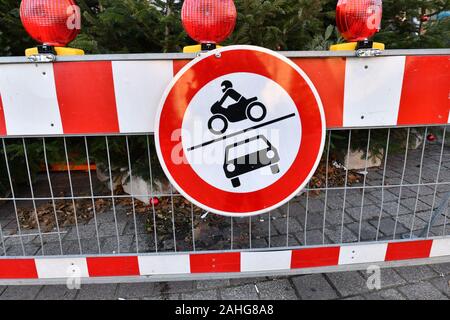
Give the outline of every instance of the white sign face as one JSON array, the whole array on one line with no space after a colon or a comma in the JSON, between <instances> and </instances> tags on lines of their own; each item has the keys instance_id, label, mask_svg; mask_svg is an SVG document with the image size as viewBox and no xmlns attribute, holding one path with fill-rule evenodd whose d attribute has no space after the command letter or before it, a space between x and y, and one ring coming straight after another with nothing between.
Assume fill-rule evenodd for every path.
<instances>
[{"instance_id":1,"label":"white sign face","mask_svg":"<svg viewBox=\"0 0 450 320\"><path fill-rule=\"evenodd\" d=\"M162 167L170 181L182 195L192 202L208 211L229 216L248 216L267 212L280 206L296 195L308 182L318 165L323 151L325 136L325 118L318 93L305 73L289 59L267 49L249 46L232 46L219 49L201 56L190 63L179 72L166 91L157 116L155 134L156 148Z\"/></svg>"},{"instance_id":2,"label":"white sign face","mask_svg":"<svg viewBox=\"0 0 450 320\"><path fill-rule=\"evenodd\" d=\"M187 108L182 125L182 143L185 156L195 172L206 182L224 191L243 193L253 192L268 187L282 177L291 166L298 152L301 140L301 124L295 104L290 96L282 87L272 80L260 75L249 73L233 73L215 79L202 88L194 97ZM269 161L259 164L263 159L257 156L265 149L269 155L277 156L275 161ZM226 80L233 85L224 91L222 85ZM218 113L212 113L213 106L218 106ZM228 129L223 133L219 132L224 128L224 121ZM212 131L207 127L211 120ZM216 119L210 120L216 115L221 115ZM252 120L245 113L250 113ZM234 167L235 174L230 171Z\"/></svg>"}]
</instances>

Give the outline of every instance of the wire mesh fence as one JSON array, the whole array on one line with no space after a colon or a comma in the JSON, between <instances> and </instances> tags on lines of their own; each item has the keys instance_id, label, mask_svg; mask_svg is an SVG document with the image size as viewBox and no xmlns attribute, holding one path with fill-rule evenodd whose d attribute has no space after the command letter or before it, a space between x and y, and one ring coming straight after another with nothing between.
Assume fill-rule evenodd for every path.
<instances>
[{"instance_id":1,"label":"wire mesh fence","mask_svg":"<svg viewBox=\"0 0 450 320\"><path fill-rule=\"evenodd\" d=\"M152 135L9 138L2 138L0 166L2 173L0 181L0 255L5 256L39 256L62 255L218 251L312 246L450 236L448 218L450 190L450 126L431 127L351 130L331 130L327 132L326 145L320 166L307 188L281 208L259 216L242 218L218 216L198 208L176 192L164 175L157 158Z\"/></svg>"}]
</instances>

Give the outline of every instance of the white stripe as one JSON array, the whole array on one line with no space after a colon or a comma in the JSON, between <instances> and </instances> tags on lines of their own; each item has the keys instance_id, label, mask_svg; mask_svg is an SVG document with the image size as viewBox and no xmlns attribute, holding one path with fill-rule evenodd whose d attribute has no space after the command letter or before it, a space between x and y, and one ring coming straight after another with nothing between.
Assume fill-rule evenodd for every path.
<instances>
[{"instance_id":1,"label":"white stripe","mask_svg":"<svg viewBox=\"0 0 450 320\"><path fill-rule=\"evenodd\" d=\"M430 257L449 256L450 256L450 239L435 239L437 240L433 240L433 242L430 253Z\"/></svg>"},{"instance_id":2,"label":"white stripe","mask_svg":"<svg viewBox=\"0 0 450 320\"><path fill-rule=\"evenodd\" d=\"M355 127L363 126L365 127L370 126L397 125L397 123L405 66L405 57L381 57L376 59L347 58L346 67L344 102L344 126Z\"/></svg>"},{"instance_id":3,"label":"white stripe","mask_svg":"<svg viewBox=\"0 0 450 320\"><path fill-rule=\"evenodd\" d=\"M186 274L190 273L190 262L189 255L162 255L160 256L139 256L138 260L140 272L141 275L147 275L170 274Z\"/></svg>"},{"instance_id":4,"label":"white stripe","mask_svg":"<svg viewBox=\"0 0 450 320\"><path fill-rule=\"evenodd\" d=\"M354 246L342 246L340 250L339 261L339 265L355 264L375 262L381 262L385 260L388 244L386 243L382 244L356 245Z\"/></svg>"},{"instance_id":5,"label":"white stripe","mask_svg":"<svg viewBox=\"0 0 450 320\"><path fill-rule=\"evenodd\" d=\"M38 277L43 279L47 279L51 278L55 279L60 278L78 278L89 277L87 263L85 258L58 258L52 259L50 258L46 259L36 258L35 260Z\"/></svg>"},{"instance_id":6,"label":"white stripe","mask_svg":"<svg viewBox=\"0 0 450 320\"><path fill-rule=\"evenodd\" d=\"M0 66L0 92L3 102L6 124L8 135L24 135L63 134L63 129L56 92L53 68L53 64L13 64Z\"/></svg>"},{"instance_id":7,"label":"white stripe","mask_svg":"<svg viewBox=\"0 0 450 320\"><path fill-rule=\"evenodd\" d=\"M153 132L156 114L160 101L165 89L173 77L173 61L113 61L112 64L117 108L120 131L122 133L132 133Z\"/></svg>"},{"instance_id":8,"label":"white stripe","mask_svg":"<svg viewBox=\"0 0 450 320\"><path fill-rule=\"evenodd\" d=\"M287 251L269 252L241 252L241 272L261 271L282 270L290 269L291 264L292 250Z\"/></svg>"}]
</instances>

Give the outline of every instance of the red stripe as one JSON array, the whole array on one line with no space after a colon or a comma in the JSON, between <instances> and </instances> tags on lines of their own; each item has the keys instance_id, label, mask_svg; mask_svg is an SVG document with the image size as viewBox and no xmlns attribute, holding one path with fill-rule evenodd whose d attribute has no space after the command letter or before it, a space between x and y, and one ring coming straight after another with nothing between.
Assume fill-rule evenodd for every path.
<instances>
[{"instance_id":1,"label":"red stripe","mask_svg":"<svg viewBox=\"0 0 450 320\"><path fill-rule=\"evenodd\" d=\"M238 252L236 253L229 253L207 254L196 254L190 255L190 263L191 273L202 273L213 272L217 273L226 272L240 272L240 253Z\"/></svg>"},{"instance_id":2,"label":"red stripe","mask_svg":"<svg viewBox=\"0 0 450 320\"><path fill-rule=\"evenodd\" d=\"M100 133L119 133L119 127L113 78L112 65L110 61L102 61L100 62L77 62L55 63L54 68L56 88L63 128L65 134Z\"/></svg>"},{"instance_id":3,"label":"red stripe","mask_svg":"<svg viewBox=\"0 0 450 320\"><path fill-rule=\"evenodd\" d=\"M291 60L298 65L308 76L311 80L316 88L323 103L326 119L326 124L328 128L343 127L343 109L344 101L346 58L295 58Z\"/></svg>"},{"instance_id":4,"label":"red stripe","mask_svg":"<svg viewBox=\"0 0 450 320\"><path fill-rule=\"evenodd\" d=\"M186 65L191 61L189 60L173 60L173 74L174 76Z\"/></svg>"},{"instance_id":5,"label":"red stripe","mask_svg":"<svg viewBox=\"0 0 450 320\"><path fill-rule=\"evenodd\" d=\"M292 251L291 266L292 269L303 268L308 268L326 266L331 266L338 265L340 251L340 247L328 247L326 248L321 248L301 249Z\"/></svg>"},{"instance_id":6,"label":"red stripe","mask_svg":"<svg viewBox=\"0 0 450 320\"><path fill-rule=\"evenodd\" d=\"M37 279L38 277L37 271L34 259L0 259L0 279Z\"/></svg>"},{"instance_id":7,"label":"red stripe","mask_svg":"<svg viewBox=\"0 0 450 320\"><path fill-rule=\"evenodd\" d=\"M132 256L128 257L86 257L87 262L89 275L92 277L125 276L131 276L140 275L138 260L137 256Z\"/></svg>"},{"instance_id":8,"label":"red stripe","mask_svg":"<svg viewBox=\"0 0 450 320\"><path fill-rule=\"evenodd\" d=\"M0 135L7 135L7 132L5 118L3 105L1 95L0 93Z\"/></svg>"},{"instance_id":9,"label":"red stripe","mask_svg":"<svg viewBox=\"0 0 450 320\"><path fill-rule=\"evenodd\" d=\"M449 93L450 73L450 64L448 56L425 57L416 56L406 56L405 73L399 112L398 121L398 125L435 124L447 124L450 107Z\"/></svg>"},{"instance_id":10,"label":"red stripe","mask_svg":"<svg viewBox=\"0 0 450 320\"><path fill-rule=\"evenodd\" d=\"M429 258L432 245L432 240L421 240L417 241L394 243L389 243L388 246L385 261L404 260L412 259Z\"/></svg>"}]
</instances>

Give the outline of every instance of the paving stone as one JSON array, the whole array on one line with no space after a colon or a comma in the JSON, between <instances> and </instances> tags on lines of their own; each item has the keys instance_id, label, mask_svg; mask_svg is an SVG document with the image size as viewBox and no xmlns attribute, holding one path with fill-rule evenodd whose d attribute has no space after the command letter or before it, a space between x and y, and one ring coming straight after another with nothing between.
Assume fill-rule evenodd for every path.
<instances>
[{"instance_id":1,"label":"paving stone","mask_svg":"<svg viewBox=\"0 0 450 320\"><path fill-rule=\"evenodd\" d=\"M269 221L267 213L266 215L261 216L252 219L252 237L267 237L269 234L269 222L270 224L270 231L272 235L277 233L276 229L272 226L272 222Z\"/></svg>"},{"instance_id":2,"label":"paving stone","mask_svg":"<svg viewBox=\"0 0 450 320\"><path fill-rule=\"evenodd\" d=\"M399 217L401 215L411 214L414 212L413 211L405 207L400 204L400 207L398 204L398 199L397 201L391 202L384 202L382 206L381 200L378 204L379 208L383 207L383 211L382 218L388 217L395 218L398 212Z\"/></svg>"},{"instance_id":3,"label":"paving stone","mask_svg":"<svg viewBox=\"0 0 450 320\"><path fill-rule=\"evenodd\" d=\"M112 300L117 299L116 296L117 284L92 284L90 285L82 285L76 298L78 300Z\"/></svg>"},{"instance_id":4,"label":"paving stone","mask_svg":"<svg viewBox=\"0 0 450 320\"><path fill-rule=\"evenodd\" d=\"M312 274L292 278L295 287L301 298L307 300L319 300L334 299L338 297L337 293L331 286L322 274Z\"/></svg>"},{"instance_id":5,"label":"paving stone","mask_svg":"<svg viewBox=\"0 0 450 320\"><path fill-rule=\"evenodd\" d=\"M342 229L341 226L331 226L327 228L326 227L325 232L326 236L331 240L326 242L327 243L332 244L349 243L357 242L358 238L346 225Z\"/></svg>"},{"instance_id":6,"label":"paving stone","mask_svg":"<svg viewBox=\"0 0 450 320\"><path fill-rule=\"evenodd\" d=\"M142 253L148 253L155 252L155 243L154 236L153 232L152 234L147 233L145 234L138 234L138 242L139 252ZM133 236L130 248L129 247L130 252L136 252L136 242L134 234Z\"/></svg>"},{"instance_id":7,"label":"paving stone","mask_svg":"<svg viewBox=\"0 0 450 320\"><path fill-rule=\"evenodd\" d=\"M190 293L182 293L181 295L181 299L184 300L217 300L218 298L218 294L217 290L208 290L206 291L198 291Z\"/></svg>"},{"instance_id":8,"label":"paving stone","mask_svg":"<svg viewBox=\"0 0 450 320\"><path fill-rule=\"evenodd\" d=\"M288 279L279 279L277 280L257 283L256 285L259 291L260 298L263 300L296 300L298 299L295 293L295 291Z\"/></svg>"},{"instance_id":9,"label":"paving stone","mask_svg":"<svg viewBox=\"0 0 450 320\"><path fill-rule=\"evenodd\" d=\"M416 214L416 217L424 221L425 221L426 225L431 222L431 218L432 214L431 213L431 209L428 211L424 212L420 212ZM445 222L446 224L445 214L437 214L434 218L432 225L433 226L440 226L444 225ZM447 218L447 222L448 224L448 220ZM437 209L437 207L434 208ZM437 203L436 206L438 205Z\"/></svg>"},{"instance_id":10,"label":"paving stone","mask_svg":"<svg viewBox=\"0 0 450 320\"><path fill-rule=\"evenodd\" d=\"M347 228L351 230L356 236L356 239L364 241L375 240L377 236L377 228L373 226L366 221L362 221L362 223L356 222L347 225Z\"/></svg>"},{"instance_id":11,"label":"paving stone","mask_svg":"<svg viewBox=\"0 0 450 320\"><path fill-rule=\"evenodd\" d=\"M421 266L407 267L397 268L396 267L396 271L404 278L410 283L412 283L428 279L435 277L437 277L439 274L429 267L425 265Z\"/></svg>"},{"instance_id":12,"label":"paving stone","mask_svg":"<svg viewBox=\"0 0 450 320\"><path fill-rule=\"evenodd\" d=\"M450 299L450 276L444 276L446 277L441 277L430 280L430 284L431 283L443 293L447 295Z\"/></svg>"},{"instance_id":13,"label":"paving stone","mask_svg":"<svg viewBox=\"0 0 450 320\"><path fill-rule=\"evenodd\" d=\"M154 283L150 283L144 282L142 283L137 283L119 284L117 292L117 297L127 299L132 298L147 297L153 296L159 294L159 291L157 291L157 285Z\"/></svg>"},{"instance_id":14,"label":"paving stone","mask_svg":"<svg viewBox=\"0 0 450 320\"><path fill-rule=\"evenodd\" d=\"M165 294L163 295L158 295L150 297L143 297L142 300L181 300L181 294Z\"/></svg>"},{"instance_id":15,"label":"paving stone","mask_svg":"<svg viewBox=\"0 0 450 320\"><path fill-rule=\"evenodd\" d=\"M23 248L25 250L25 256L33 256L37 254L40 249L41 248L37 246L34 244L30 243L26 245L24 245L24 248L20 245L17 245L6 247L6 256L24 256Z\"/></svg>"},{"instance_id":16,"label":"paving stone","mask_svg":"<svg viewBox=\"0 0 450 320\"><path fill-rule=\"evenodd\" d=\"M388 288L388 287L401 285L406 283L406 282L394 269L388 268L385 268L381 269L381 289Z\"/></svg>"},{"instance_id":17,"label":"paving stone","mask_svg":"<svg viewBox=\"0 0 450 320\"><path fill-rule=\"evenodd\" d=\"M9 236L4 238L4 243L6 247L11 246L24 244L25 245L33 242L37 237L38 236L32 235L34 236L24 235L20 235L22 236L16 235L12 236Z\"/></svg>"},{"instance_id":18,"label":"paving stone","mask_svg":"<svg viewBox=\"0 0 450 320\"><path fill-rule=\"evenodd\" d=\"M196 281L196 287L201 290L215 288L226 287L230 285L230 281L229 279L225 279L223 280L216 280L200 281Z\"/></svg>"},{"instance_id":19,"label":"paving stone","mask_svg":"<svg viewBox=\"0 0 450 320\"><path fill-rule=\"evenodd\" d=\"M369 199L373 200L378 203L381 204L382 199L385 204L395 202L399 201L398 200L398 189L400 188L396 188L395 192L393 188L384 188L384 193L382 188L378 189L372 191L367 195Z\"/></svg>"},{"instance_id":20,"label":"paving stone","mask_svg":"<svg viewBox=\"0 0 450 320\"><path fill-rule=\"evenodd\" d=\"M384 289L396 286L403 285L407 283L407 281L402 278L394 269L390 268L382 268L381 267L380 272L381 289ZM372 275L373 275L373 272L368 272L362 271L363 278L367 281L368 278Z\"/></svg>"},{"instance_id":21,"label":"paving stone","mask_svg":"<svg viewBox=\"0 0 450 320\"><path fill-rule=\"evenodd\" d=\"M42 286L8 286L5 291L1 294L0 299L1 300L31 300L35 299L37 295L42 288Z\"/></svg>"},{"instance_id":22,"label":"paving stone","mask_svg":"<svg viewBox=\"0 0 450 320\"><path fill-rule=\"evenodd\" d=\"M299 221L304 227L304 229L308 230L321 229L323 228L324 221L323 220L323 214L322 212L318 213L314 213L308 212L307 216L306 214L302 217L298 217Z\"/></svg>"},{"instance_id":23,"label":"paving stone","mask_svg":"<svg viewBox=\"0 0 450 320\"><path fill-rule=\"evenodd\" d=\"M427 211L431 210L432 201L433 200L429 198L433 196L427 196L427 198L420 196L416 206L416 198L403 199L401 200L401 204L412 212L417 211L415 212ZM423 200L429 202L429 204L426 203L421 200Z\"/></svg>"},{"instance_id":24,"label":"paving stone","mask_svg":"<svg viewBox=\"0 0 450 320\"><path fill-rule=\"evenodd\" d=\"M53 285L51 286L44 286L35 299L38 300L73 300L77 294L78 290L71 290L66 287L68 286L62 285Z\"/></svg>"},{"instance_id":25,"label":"paving stone","mask_svg":"<svg viewBox=\"0 0 450 320\"><path fill-rule=\"evenodd\" d=\"M137 230L137 234L142 234L147 232L146 227L146 223L147 215L140 215L136 214L136 226L135 226L133 213L131 214L128 221L125 226L125 227L122 232L123 235L135 235L136 233L136 228Z\"/></svg>"},{"instance_id":26,"label":"paving stone","mask_svg":"<svg viewBox=\"0 0 450 320\"><path fill-rule=\"evenodd\" d=\"M294 236L290 234L288 238L286 235L282 235L274 236L270 238L270 247L274 248L277 247L285 247L296 246L300 245L300 243Z\"/></svg>"},{"instance_id":27,"label":"paving stone","mask_svg":"<svg viewBox=\"0 0 450 320\"><path fill-rule=\"evenodd\" d=\"M354 207L359 208L361 207L362 192L361 190L363 189L353 189L351 190L347 190L346 201L346 208L350 208ZM378 201L374 201L371 197L367 197L365 196L364 200L364 204L367 205L377 204Z\"/></svg>"},{"instance_id":28,"label":"paving stone","mask_svg":"<svg viewBox=\"0 0 450 320\"><path fill-rule=\"evenodd\" d=\"M100 237L116 236L118 235L120 236L125 228L126 224L127 223L124 222L120 223L116 223L118 224L112 223L102 223L98 225L98 233Z\"/></svg>"},{"instance_id":29,"label":"paving stone","mask_svg":"<svg viewBox=\"0 0 450 320\"><path fill-rule=\"evenodd\" d=\"M344 224L353 222L354 221L352 218L346 211L342 212L342 210L331 210L326 212L326 222L327 226L334 226L338 225L339 227L342 223L342 220L344 220ZM354 207L353 209L349 209L351 210L355 210Z\"/></svg>"},{"instance_id":30,"label":"paving stone","mask_svg":"<svg viewBox=\"0 0 450 320\"><path fill-rule=\"evenodd\" d=\"M406 299L400 292L395 289L387 289L389 290L385 290L375 291L365 296L369 300L406 300Z\"/></svg>"},{"instance_id":31,"label":"paving stone","mask_svg":"<svg viewBox=\"0 0 450 320\"><path fill-rule=\"evenodd\" d=\"M112 237L108 237L102 240L101 250L102 254L122 253L128 253L132 252L131 247L134 241L134 236L132 235L127 235L123 236L119 236L119 246L117 242L118 238L114 236Z\"/></svg>"},{"instance_id":32,"label":"paving stone","mask_svg":"<svg viewBox=\"0 0 450 320\"><path fill-rule=\"evenodd\" d=\"M306 233L306 241L305 245L321 245L324 243L323 232L322 230L307 230ZM299 239L303 241L304 241L304 235ZM328 242L326 238L325 239L325 243L327 243Z\"/></svg>"},{"instance_id":33,"label":"paving stone","mask_svg":"<svg viewBox=\"0 0 450 320\"><path fill-rule=\"evenodd\" d=\"M394 219L390 218L385 218L380 221L378 219L374 220L370 220L369 222L373 227L378 228L378 223L379 225L379 231L386 236L393 236L394 230L395 229L396 236L397 240L399 238L408 231L402 224L398 222L396 223Z\"/></svg>"},{"instance_id":34,"label":"paving stone","mask_svg":"<svg viewBox=\"0 0 450 320\"><path fill-rule=\"evenodd\" d=\"M255 284L259 282L263 282L269 280L269 278L267 277L260 277L258 278L242 278L230 279L230 285L233 286L240 286L248 284Z\"/></svg>"},{"instance_id":35,"label":"paving stone","mask_svg":"<svg viewBox=\"0 0 450 320\"><path fill-rule=\"evenodd\" d=\"M380 214L380 206L370 205L368 206L364 206L363 209L362 216L362 220L366 220L375 218L379 218ZM361 219L361 207L355 207L353 208L347 208L346 211L347 214L350 215L353 220L359 222ZM350 222L354 222L352 221L347 221Z\"/></svg>"},{"instance_id":36,"label":"paving stone","mask_svg":"<svg viewBox=\"0 0 450 320\"><path fill-rule=\"evenodd\" d=\"M315 214L313 213L321 214L324 210L325 205L324 200L317 197L317 196L310 194L308 202L308 214ZM304 205L306 206L306 200Z\"/></svg>"},{"instance_id":37,"label":"paving stone","mask_svg":"<svg viewBox=\"0 0 450 320\"><path fill-rule=\"evenodd\" d=\"M450 273L450 263L445 263L441 264L433 264L429 266L439 274L449 275Z\"/></svg>"},{"instance_id":38,"label":"paving stone","mask_svg":"<svg viewBox=\"0 0 450 320\"><path fill-rule=\"evenodd\" d=\"M229 288L219 289L219 293L222 299L229 300L258 300L259 298L254 284L248 284L246 285Z\"/></svg>"},{"instance_id":39,"label":"paving stone","mask_svg":"<svg viewBox=\"0 0 450 320\"><path fill-rule=\"evenodd\" d=\"M274 226L277 230L279 234L284 235L288 232L291 233L297 233L303 231L303 229L299 222L296 219L289 217L289 219L285 218L281 218L273 220L272 222L272 226ZM287 226L288 222L289 226Z\"/></svg>"},{"instance_id":40,"label":"paving stone","mask_svg":"<svg viewBox=\"0 0 450 320\"><path fill-rule=\"evenodd\" d=\"M342 300L366 300L363 296L359 295L358 296L354 296L341 299Z\"/></svg>"},{"instance_id":41,"label":"paving stone","mask_svg":"<svg viewBox=\"0 0 450 320\"><path fill-rule=\"evenodd\" d=\"M89 239L91 240L84 239L80 241L81 243L81 249L83 254L99 254L99 249L97 240L94 236L94 239ZM65 255L67 255L76 254L74 255L80 254L80 249L78 240L74 240L66 241L66 239L63 243L63 250ZM101 247L101 242L100 245Z\"/></svg>"},{"instance_id":42,"label":"paving stone","mask_svg":"<svg viewBox=\"0 0 450 320\"><path fill-rule=\"evenodd\" d=\"M431 284L432 283L426 282L417 283L397 288L409 299L412 300L448 300L448 298Z\"/></svg>"},{"instance_id":43,"label":"paving stone","mask_svg":"<svg viewBox=\"0 0 450 320\"><path fill-rule=\"evenodd\" d=\"M331 273L327 274L327 276L342 296L344 297L352 295L355 295L367 292L369 290L367 286L366 281L358 272L340 272L338 273Z\"/></svg>"},{"instance_id":44,"label":"paving stone","mask_svg":"<svg viewBox=\"0 0 450 320\"><path fill-rule=\"evenodd\" d=\"M267 248L268 246L267 240L264 238L252 238L251 241L251 248L257 249L258 248Z\"/></svg>"},{"instance_id":45,"label":"paving stone","mask_svg":"<svg viewBox=\"0 0 450 320\"><path fill-rule=\"evenodd\" d=\"M64 236L64 240L68 240L89 239L95 239L97 236L97 230L95 225L83 225L79 224L78 227L78 232L76 227L72 227L65 237Z\"/></svg>"},{"instance_id":46,"label":"paving stone","mask_svg":"<svg viewBox=\"0 0 450 320\"><path fill-rule=\"evenodd\" d=\"M428 223L421 219L418 215L414 216L413 214L409 214L405 215L402 215L397 217L398 222L400 222L409 232L411 229L412 224L413 226L413 230L421 230L429 225L428 224Z\"/></svg>"},{"instance_id":47,"label":"paving stone","mask_svg":"<svg viewBox=\"0 0 450 320\"><path fill-rule=\"evenodd\" d=\"M195 290L195 282L193 281L176 281L172 282L161 282L157 284L157 285L156 291L160 291L158 292L163 295L165 294L180 293L189 292Z\"/></svg>"},{"instance_id":48,"label":"paving stone","mask_svg":"<svg viewBox=\"0 0 450 320\"><path fill-rule=\"evenodd\" d=\"M62 242L61 244L58 242L51 242L49 243L45 243L44 246L44 251L45 255L59 255L64 254L64 246ZM39 253L36 254L42 254L42 250L39 250ZM62 249L62 253L61 251Z\"/></svg>"}]
</instances>

